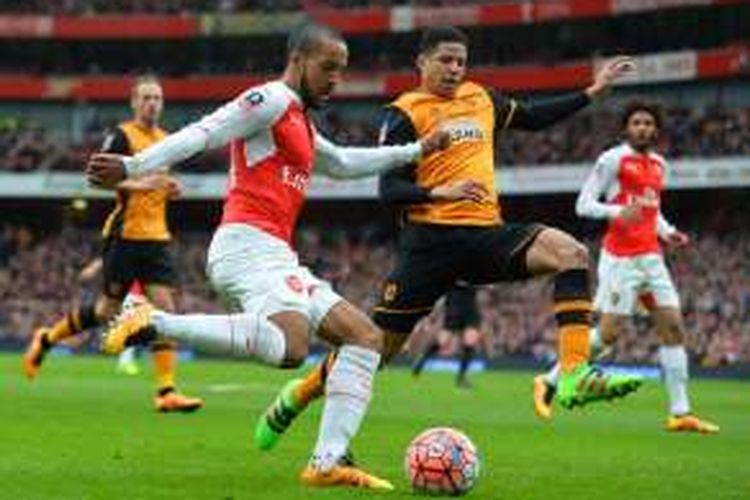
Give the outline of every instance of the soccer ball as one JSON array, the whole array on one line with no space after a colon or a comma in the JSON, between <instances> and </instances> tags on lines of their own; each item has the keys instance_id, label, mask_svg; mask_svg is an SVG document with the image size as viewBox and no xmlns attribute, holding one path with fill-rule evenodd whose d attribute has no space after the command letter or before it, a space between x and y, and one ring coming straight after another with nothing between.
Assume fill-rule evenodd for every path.
<instances>
[{"instance_id":1,"label":"soccer ball","mask_svg":"<svg viewBox=\"0 0 750 500\"><path fill-rule=\"evenodd\" d=\"M472 489L479 475L480 463L476 447L466 435L455 429L444 427L428 429L417 436L410 444L407 450L405 461L406 472L413 489L417 492L435 495L449 495L456 496L465 494Z\"/></svg>"}]
</instances>

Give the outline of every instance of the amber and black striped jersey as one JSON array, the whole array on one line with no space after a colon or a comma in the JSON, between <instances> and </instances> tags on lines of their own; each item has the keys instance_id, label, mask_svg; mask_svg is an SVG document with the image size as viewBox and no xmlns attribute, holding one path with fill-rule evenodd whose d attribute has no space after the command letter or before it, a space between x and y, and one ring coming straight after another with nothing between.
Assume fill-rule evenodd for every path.
<instances>
[{"instance_id":1,"label":"amber and black striped jersey","mask_svg":"<svg viewBox=\"0 0 750 500\"><path fill-rule=\"evenodd\" d=\"M418 223L472 226L494 226L503 221L495 183L494 146L497 134L509 128L535 130L557 122L587 105L590 100L582 91L533 102L522 102L501 93L489 90L478 84L467 81L460 85L453 98L447 99L419 90L404 93L386 107L380 137L381 144L402 144L417 140L439 126L447 128L453 138L449 148L409 165L388 172L380 178L380 197L385 202L406 205L406 217L409 222ZM430 201L429 191L437 186L469 179L481 182L489 194L481 204L471 201L439 202Z\"/></svg>"},{"instance_id":2,"label":"amber and black striped jersey","mask_svg":"<svg viewBox=\"0 0 750 500\"><path fill-rule=\"evenodd\" d=\"M102 237L107 238L116 238L132 241L169 241L171 236L167 226L167 205L170 193L164 188L132 191L121 189L117 191L117 203L107 218L102 230ZM112 133L107 136L102 147L102 152L133 155L166 137L166 132L158 127L146 128L133 121L128 121L120 124Z\"/></svg>"}]
</instances>

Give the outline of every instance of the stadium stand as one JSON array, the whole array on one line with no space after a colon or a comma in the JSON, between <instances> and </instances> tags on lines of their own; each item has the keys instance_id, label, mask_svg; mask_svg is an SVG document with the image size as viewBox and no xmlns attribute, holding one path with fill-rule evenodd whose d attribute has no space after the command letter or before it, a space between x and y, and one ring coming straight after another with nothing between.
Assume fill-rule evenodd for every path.
<instances>
[{"instance_id":1,"label":"stadium stand","mask_svg":"<svg viewBox=\"0 0 750 500\"><path fill-rule=\"evenodd\" d=\"M513 132L505 135L499 144L497 163L499 168L510 165L521 167L526 166L589 162L616 139L618 122L616 109L598 108L594 111L585 113L549 130L531 133ZM669 158L740 156L750 154L750 108L715 107L676 107L665 108L665 126L661 148ZM75 171L80 169L84 157L101 144L103 133L107 128L97 119L85 127L86 133L79 143L63 145L51 140L48 133L40 124L16 121L10 118L0 123L3 133L0 139L0 170L20 172L49 169ZM377 107L373 105L371 117L366 119L348 116L335 108L325 113L320 121L322 130L337 143L357 145L374 144L377 139ZM224 172L226 167L222 153L218 152L201 158L181 167L184 172Z\"/></svg>"},{"instance_id":2,"label":"stadium stand","mask_svg":"<svg viewBox=\"0 0 750 500\"><path fill-rule=\"evenodd\" d=\"M688 251L670 254L671 266L683 301L691 348L700 364L711 366L750 362L750 311L750 270L743 263L750 260L750 232L739 219L729 222L735 230L727 232L707 219L694 228L695 245ZM26 227L4 226L0 240L0 327L0 336L7 340L23 340L39 324L69 307L72 301L81 299L76 273L95 253L96 232L69 226L50 234L35 234ZM376 226L337 229L309 226L298 233L297 246L303 259L321 276L333 282L342 294L366 310L374 305L374 293L393 259L393 242ZM480 295L482 328L489 333L486 348L490 356L519 356L547 360L552 358L555 334L553 318L547 314L550 282L535 281L530 283L498 286L486 289ZM179 251L181 279L184 286L180 301L184 310L214 312L218 309L202 271L210 234L205 232L180 233ZM615 359L620 362L653 362L658 340L646 321L640 321L618 340ZM419 326L415 341L441 327L441 307Z\"/></svg>"}]
</instances>

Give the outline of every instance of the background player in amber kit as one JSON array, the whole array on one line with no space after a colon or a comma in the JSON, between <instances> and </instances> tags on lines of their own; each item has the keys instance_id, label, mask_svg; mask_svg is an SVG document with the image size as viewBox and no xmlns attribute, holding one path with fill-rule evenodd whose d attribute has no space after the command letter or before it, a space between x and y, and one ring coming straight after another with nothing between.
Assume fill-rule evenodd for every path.
<instances>
[{"instance_id":1,"label":"background player in amber kit","mask_svg":"<svg viewBox=\"0 0 750 500\"><path fill-rule=\"evenodd\" d=\"M629 58L617 58L605 64L586 89L542 101L525 103L467 80L468 38L455 27L430 28L424 33L417 60L421 86L400 96L387 107L380 138L383 144L402 144L423 137L439 124L451 132L451 146L444 151L381 176L380 195L383 201L404 206L405 223L400 235L395 268L385 282L373 319L386 333L385 361L398 353L417 322L431 311L436 300L462 280L477 285L552 275L554 280L554 313L557 320L562 375L557 397L562 405L569 408L625 395L640 386L640 378L606 374L588 365L592 305L588 277L589 258L586 247L562 231L539 224L517 224L504 221L495 184L494 138L509 128L536 130L554 124L583 108L604 91L617 76L633 67ZM321 394L331 357L302 380L289 383L256 427L256 441L263 450L272 447L293 419L310 401Z\"/></svg>"},{"instance_id":2,"label":"background player in amber kit","mask_svg":"<svg viewBox=\"0 0 750 500\"><path fill-rule=\"evenodd\" d=\"M39 328L34 334L23 359L23 367L28 378L35 379L47 351L61 340L107 322L119 312L121 304L133 282L137 280L145 286L148 299L163 309L171 311L175 309L173 291L176 275L174 260L169 248L171 235L167 227L166 213L168 201L180 194L180 184L165 173L169 165L163 165L163 172L138 179L128 179L118 184L116 205L107 219L102 230L103 246L102 260L103 292L94 303L84 304L50 327ZM150 76L138 79L131 92L132 120L121 123L105 140L101 151L122 154L134 154L163 139L167 133L157 125L163 108L163 91L158 81ZM156 342L151 345L157 382L157 394L153 403L158 411L192 411L202 407L201 399L185 397L175 391L175 373L177 358L174 344L170 342Z\"/></svg>"},{"instance_id":3,"label":"background player in amber kit","mask_svg":"<svg viewBox=\"0 0 750 500\"><path fill-rule=\"evenodd\" d=\"M466 375L481 339L480 320L476 299L476 288L464 284L460 284L445 295L444 314L444 326L436 338L432 339L424 351L419 357L412 368L412 373L416 376L420 375L428 360L440 351L442 347L450 342L452 337L457 338L460 350L459 367L456 379L456 385L461 388L470 388L470 383Z\"/></svg>"},{"instance_id":4,"label":"background player in amber kit","mask_svg":"<svg viewBox=\"0 0 750 500\"><path fill-rule=\"evenodd\" d=\"M661 212L661 194L665 187L668 166L665 159L654 151L661 122L658 110L648 103L633 102L624 110L622 123L625 139L623 143L602 153L582 188L576 204L578 216L608 221L598 267L598 288L594 306L601 316L599 326L602 342L612 344L628 320L633 316L640 296L647 294L650 302L648 309L662 343L658 355L668 396L670 415L666 423L667 430L712 433L719 432L719 426L692 415L687 391L688 373L688 358L684 343L686 335L678 295L664 260L660 241L671 247L680 248L689 244L689 237L670 224ZM550 417L549 394L557 385L557 371L553 370L548 376L535 379L535 409L542 418Z\"/></svg>"}]
</instances>

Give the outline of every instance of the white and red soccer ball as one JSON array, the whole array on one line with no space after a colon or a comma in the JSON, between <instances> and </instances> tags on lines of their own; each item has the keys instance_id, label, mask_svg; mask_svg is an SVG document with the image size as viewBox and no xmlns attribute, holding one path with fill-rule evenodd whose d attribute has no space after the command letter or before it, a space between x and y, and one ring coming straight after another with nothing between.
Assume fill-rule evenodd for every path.
<instances>
[{"instance_id":1,"label":"white and red soccer ball","mask_svg":"<svg viewBox=\"0 0 750 500\"><path fill-rule=\"evenodd\" d=\"M444 427L427 429L412 440L408 448L405 459L405 465L407 476L415 492L437 495L462 495L472 489L478 477L480 469L480 462L476 447L466 435L455 429Z\"/></svg>"}]
</instances>

